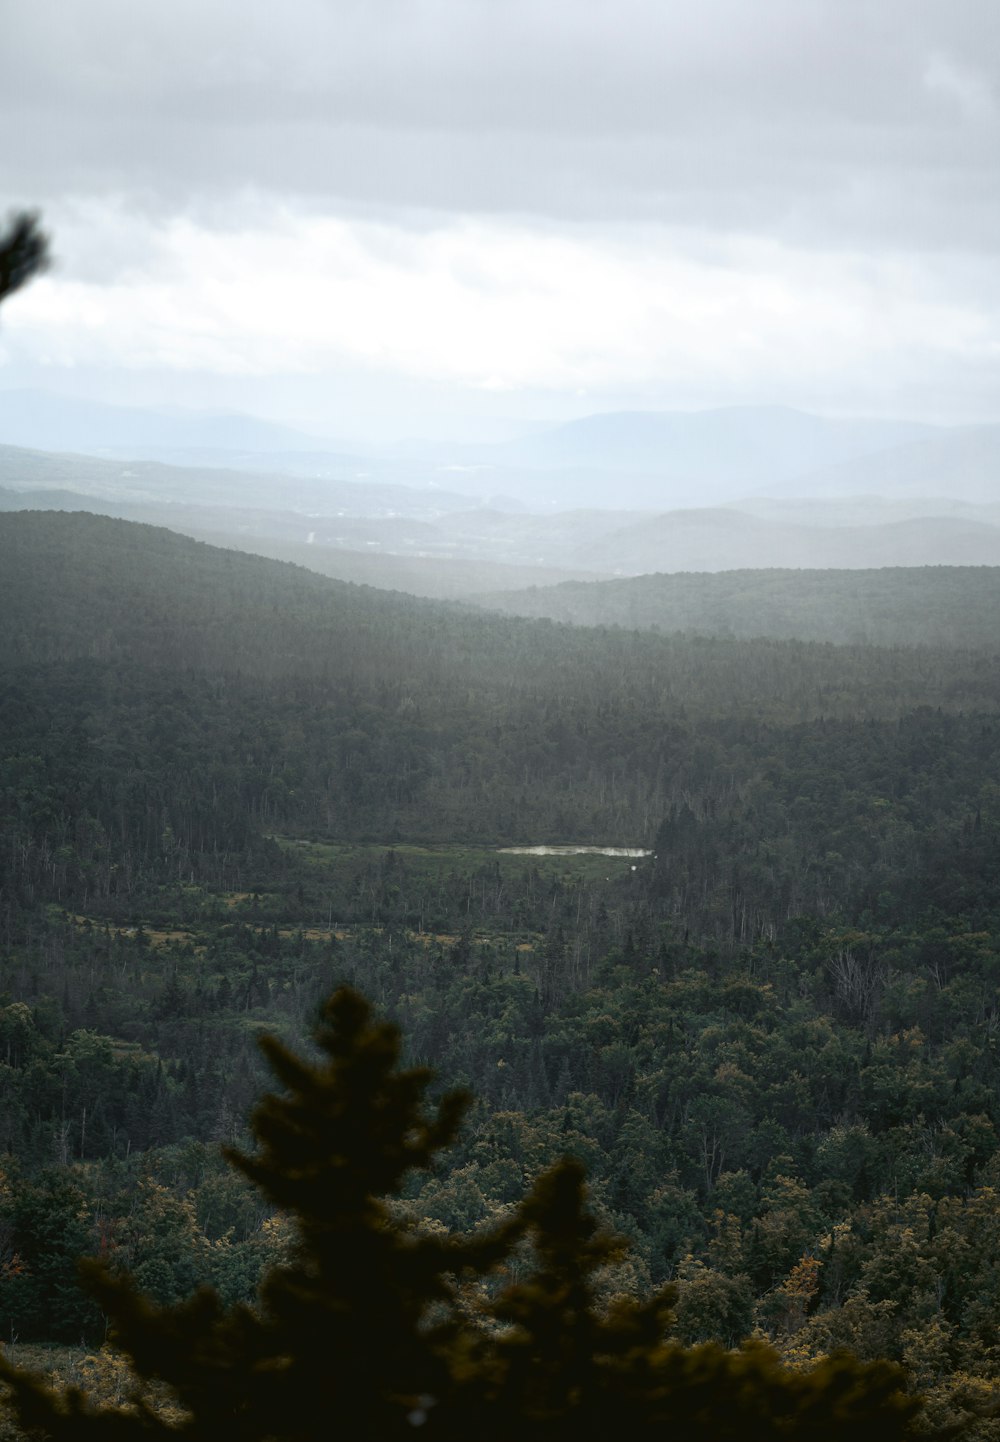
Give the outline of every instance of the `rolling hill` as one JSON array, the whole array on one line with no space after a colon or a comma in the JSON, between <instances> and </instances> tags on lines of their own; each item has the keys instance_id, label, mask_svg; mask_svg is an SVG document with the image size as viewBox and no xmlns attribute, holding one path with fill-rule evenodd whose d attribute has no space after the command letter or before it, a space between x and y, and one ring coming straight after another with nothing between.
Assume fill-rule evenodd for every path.
<instances>
[{"instance_id":1,"label":"rolling hill","mask_svg":"<svg viewBox=\"0 0 1000 1442\"><path fill-rule=\"evenodd\" d=\"M553 587L479 597L482 604L507 613L586 626L602 625L690 632L701 635L790 638L848 644L980 647L995 653L1000 647L1000 570L990 567L921 567L866 570L739 570L717 573L658 574L589 583L568 582Z\"/></svg>"}]
</instances>

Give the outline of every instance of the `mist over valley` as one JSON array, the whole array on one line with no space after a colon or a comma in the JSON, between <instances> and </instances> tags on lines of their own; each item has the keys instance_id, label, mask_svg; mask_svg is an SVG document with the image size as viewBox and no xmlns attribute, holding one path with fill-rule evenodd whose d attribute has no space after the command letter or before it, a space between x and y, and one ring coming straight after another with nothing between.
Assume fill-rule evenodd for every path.
<instances>
[{"instance_id":1,"label":"mist over valley","mask_svg":"<svg viewBox=\"0 0 1000 1442\"><path fill-rule=\"evenodd\" d=\"M194 536L287 560L333 575L427 595L468 597L573 579L764 568L827 569L1000 564L1000 505L994 489L1000 461L1000 428L930 428L887 422L831 421L777 408L676 415L599 416L499 446L403 448L348 457L312 451L197 450L184 445L214 420L139 413L119 432L116 411L68 409L63 427L29 433L61 436L62 451L0 447L0 505L97 511L169 526ZM178 443L166 453L198 464L179 464L147 459L163 447L143 445L141 421L153 435L170 426ZM71 449L88 436L113 440L88 457ZM219 418L216 425L238 431L239 418ZM579 464L591 441L595 449L589 466Z\"/></svg>"}]
</instances>

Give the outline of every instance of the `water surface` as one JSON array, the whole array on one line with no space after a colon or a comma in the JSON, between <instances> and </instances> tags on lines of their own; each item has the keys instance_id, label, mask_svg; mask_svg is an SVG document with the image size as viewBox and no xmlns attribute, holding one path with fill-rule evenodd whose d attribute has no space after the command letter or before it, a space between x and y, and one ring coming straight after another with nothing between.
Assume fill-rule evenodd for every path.
<instances>
[{"instance_id":1,"label":"water surface","mask_svg":"<svg viewBox=\"0 0 1000 1442\"><path fill-rule=\"evenodd\" d=\"M515 846L498 848L502 854L534 855L541 856L582 855L598 855L612 857L635 858L647 857L653 854L650 849L593 846L585 845L533 845L531 846Z\"/></svg>"}]
</instances>

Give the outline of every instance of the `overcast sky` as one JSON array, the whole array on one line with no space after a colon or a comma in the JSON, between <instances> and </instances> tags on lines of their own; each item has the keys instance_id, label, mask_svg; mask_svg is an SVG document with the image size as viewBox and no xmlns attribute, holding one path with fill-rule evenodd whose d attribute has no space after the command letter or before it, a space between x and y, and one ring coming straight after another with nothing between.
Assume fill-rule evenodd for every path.
<instances>
[{"instance_id":1,"label":"overcast sky","mask_svg":"<svg viewBox=\"0 0 1000 1442\"><path fill-rule=\"evenodd\" d=\"M0 386L33 385L129 400L219 404L297 420L332 434L446 429L458 416L561 417L604 409L777 402L825 411L1000 422L1000 4L991 0L415 0L2 0L0 207L37 206L53 236L58 268L5 306L0 331Z\"/></svg>"}]
</instances>

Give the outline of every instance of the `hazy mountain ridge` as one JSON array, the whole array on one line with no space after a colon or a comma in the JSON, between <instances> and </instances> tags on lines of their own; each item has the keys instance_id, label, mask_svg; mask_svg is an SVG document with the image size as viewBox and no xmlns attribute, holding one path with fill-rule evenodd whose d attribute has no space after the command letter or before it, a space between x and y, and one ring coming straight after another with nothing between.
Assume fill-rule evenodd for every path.
<instances>
[{"instance_id":1,"label":"hazy mountain ridge","mask_svg":"<svg viewBox=\"0 0 1000 1442\"><path fill-rule=\"evenodd\" d=\"M48 487L0 492L0 509L80 509L157 525L251 552L291 560L325 574L367 581L424 595L452 597L601 576L758 568L857 569L896 565L1000 565L1000 507L953 506L951 514L924 513L912 502L902 520L888 503L832 502L821 504L819 524L783 522L778 501L755 501L756 514L733 507L648 514L583 509L545 516L475 507L420 516L426 498L415 492L401 503L411 511L388 512L386 488L333 487L335 498L348 498L359 515L197 501L200 474L134 463L117 476L123 489L119 497ZM108 462L0 449L0 475L22 480L66 477L109 489L117 475ZM216 471L225 494L239 491L240 476ZM151 500L161 478L180 499ZM835 524L844 515L856 519L866 512L867 524ZM792 514L809 517L808 503L798 503Z\"/></svg>"},{"instance_id":2,"label":"hazy mountain ridge","mask_svg":"<svg viewBox=\"0 0 1000 1442\"><path fill-rule=\"evenodd\" d=\"M940 565L1000 565L1000 527L959 517L928 516L865 526L814 527L766 521L733 508L678 511L640 520L612 532L598 545L579 548L572 553L573 563L596 570L598 554L604 569L632 575L663 571L719 571L752 568L816 569Z\"/></svg>"},{"instance_id":3,"label":"hazy mountain ridge","mask_svg":"<svg viewBox=\"0 0 1000 1442\"><path fill-rule=\"evenodd\" d=\"M645 472L660 470L666 479L740 489L764 480L768 485L812 471L820 455L830 462L842 462L890 449L933 433L933 427L918 423L850 418L826 418L784 407L721 407L697 412L626 412L598 414L562 425L504 448L506 454L537 466L595 465Z\"/></svg>"},{"instance_id":4,"label":"hazy mountain ridge","mask_svg":"<svg viewBox=\"0 0 1000 1442\"><path fill-rule=\"evenodd\" d=\"M783 523L799 523L820 527L869 526L930 516L958 518L984 524L1000 525L1000 498L982 503L940 495L925 495L910 497L895 497L861 493L844 496L794 498L771 496L749 497L729 508L767 520Z\"/></svg>"},{"instance_id":5,"label":"hazy mountain ridge","mask_svg":"<svg viewBox=\"0 0 1000 1442\"><path fill-rule=\"evenodd\" d=\"M203 472L231 469L248 476L279 472L311 482L366 482L442 492L441 508L457 489L471 506L503 495L505 507L526 505L542 511L580 506L656 510L736 502L755 493L791 497L872 492L897 496L940 495L992 502L1000 470L1000 426L937 427L915 422L853 417L825 417L781 407L740 406L701 411L602 413L550 427L526 427L522 438L505 442L427 441L390 445L326 442L289 427L249 417L108 407L37 393L0 391L0 435L6 442L51 450L97 452L122 458L175 463Z\"/></svg>"},{"instance_id":6,"label":"hazy mountain ridge","mask_svg":"<svg viewBox=\"0 0 1000 1442\"><path fill-rule=\"evenodd\" d=\"M567 580L589 581L601 578L593 572L450 557L390 554L375 550L361 551L339 547L264 539L249 541L246 537L193 529L184 532L211 545L248 551L258 555L295 564L333 578L377 588L403 592L418 598L466 600L486 584L498 593L533 586L555 586Z\"/></svg>"},{"instance_id":7,"label":"hazy mountain ridge","mask_svg":"<svg viewBox=\"0 0 1000 1442\"><path fill-rule=\"evenodd\" d=\"M464 509L477 505L473 498L444 490L425 491L416 487L325 476L290 476L270 471L242 471L212 466L184 467L143 460L125 461L68 452L54 453L0 444L0 485L27 494L39 489L69 489L99 499L152 503L177 502L202 506L214 504L270 512L290 509L326 516L349 515L362 516L403 514L436 517L451 509Z\"/></svg>"},{"instance_id":8,"label":"hazy mountain ridge","mask_svg":"<svg viewBox=\"0 0 1000 1442\"><path fill-rule=\"evenodd\" d=\"M742 638L769 637L853 644L979 647L995 654L1000 646L1000 568L944 566L863 570L738 570L716 573L655 574L586 583L568 582L553 587L479 597L480 604L506 613L584 626L607 625Z\"/></svg>"},{"instance_id":9,"label":"hazy mountain ridge","mask_svg":"<svg viewBox=\"0 0 1000 1442\"><path fill-rule=\"evenodd\" d=\"M98 452L128 446L137 448L192 447L229 451L316 450L324 441L288 425L247 414L108 404L28 388L0 389L0 436L6 444L58 451Z\"/></svg>"},{"instance_id":10,"label":"hazy mountain ridge","mask_svg":"<svg viewBox=\"0 0 1000 1442\"><path fill-rule=\"evenodd\" d=\"M908 443L876 455L862 456L850 462L817 469L790 483L777 482L769 488L776 496L807 494L822 497L871 492L898 499L920 495L947 495L985 504L995 503L1000 492L1000 425L957 428Z\"/></svg>"},{"instance_id":11,"label":"hazy mountain ridge","mask_svg":"<svg viewBox=\"0 0 1000 1442\"><path fill-rule=\"evenodd\" d=\"M392 553L305 540L302 517L281 512L231 512L210 507L183 507L179 503L157 506L100 499L67 490L20 492L0 488L0 512L47 511L85 512L164 528L210 545L290 563L334 579L430 599L462 599L486 586L497 591L513 590L535 585L555 585L563 581L599 579L598 572L447 557ZM227 529L237 522L241 530Z\"/></svg>"},{"instance_id":12,"label":"hazy mountain ridge","mask_svg":"<svg viewBox=\"0 0 1000 1442\"><path fill-rule=\"evenodd\" d=\"M505 444L393 447L369 459L310 450L239 452L246 469L226 469L224 451L195 451L215 458L211 464L183 466L0 446L0 506L87 509L169 527L253 552L294 560L319 572L447 598L602 576L760 568L866 569L885 566L1000 565L1000 504L990 478L1000 473L1000 427L975 427L943 432L902 422L832 420L783 409L758 407L686 414L630 413L594 416ZM762 465L774 481L769 491L724 505L634 507L636 494L656 500L691 487L679 479L681 469L709 502L724 477L751 479ZM819 454L843 456L873 445L883 448L789 480L788 473ZM471 489L465 494L440 484L443 476ZM659 474L643 469L653 457L664 463ZM979 501L962 496L963 475ZM515 469L518 458L536 469ZM277 474L280 463L297 473Z\"/></svg>"}]
</instances>

